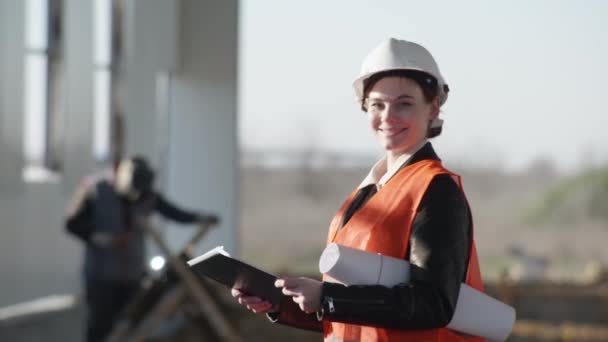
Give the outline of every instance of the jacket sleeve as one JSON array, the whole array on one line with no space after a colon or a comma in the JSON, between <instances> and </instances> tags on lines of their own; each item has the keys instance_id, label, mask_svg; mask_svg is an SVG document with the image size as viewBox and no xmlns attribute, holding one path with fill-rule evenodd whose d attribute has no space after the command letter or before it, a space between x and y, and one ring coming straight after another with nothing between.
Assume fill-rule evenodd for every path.
<instances>
[{"instance_id":1,"label":"jacket sleeve","mask_svg":"<svg viewBox=\"0 0 608 342\"><path fill-rule=\"evenodd\" d=\"M275 313L268 313L267 316L271 322L286 325L301 329L322 332L323 330L322 322L318 319L316 314L308 314L302 311L298 305L294 302L291 297L283 296L280 306L279 312Z\"/></svg>"},{"instance_id":2,"label":"jacket sleeve","mask_svg":"<svg viewBox=\"0 0 608 342\"><path fill-rule=\"evenodd\" d=\"M155 194L155 209L164 217L171 220L181 223L194 223L198 221L200 217L198 213L194 212L187 211L179 208L175 205L166 199L160 194Z\"/></svg>"},{"instance_id":3,"label":"jacket sleeve","mask_svg":"<svg viewBox=\"0 0 608 342\"><path fill-rule=\"evenodd\" d=\"M349 286L324 282L322 293L322 304L325 320L395 329L428 329L442 327L448 324L453 315L460 286L466 275L471 234L471 222L469 209L464 195L449 174L435 177L424 196L414 220L410 237L409 262L417 267L409 284L400 284L391 288L377 285Z\"/></svg>"},{"instance_id":4,"label":"jacket sleeve","mask_svg":"<svg viewBox=\"0 0 608 342\"><path fill-rule=\"evenodd\" d=\"M92 221L94 189L97 183L91 176L83 179L72 196L66 210L65 223L65 229L73 235L86 242L89 242L90 237L95 228Z\"/></svg>"}]
</instances>

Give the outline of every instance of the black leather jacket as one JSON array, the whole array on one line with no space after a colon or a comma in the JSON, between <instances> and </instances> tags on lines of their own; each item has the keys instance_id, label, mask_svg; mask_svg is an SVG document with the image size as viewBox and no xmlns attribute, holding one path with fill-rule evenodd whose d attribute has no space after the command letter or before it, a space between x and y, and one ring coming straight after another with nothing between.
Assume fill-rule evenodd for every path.
<instances>
[{"instance_id":1,"label":"black leather jacket","mask_svg":"<svg viewBox=\"0 0 608 342\"><path fill-rule=\"evenodd\" d=\"M391 288L378 285L352 286L324 282L321 296L323 319L333 321L392 329L429 329L442 327L448 324L453 315L461 283L465 281L472 230L472 224L470 212L466 199L456 183L448 174L435 177L424 195L413 223L409 249L406 257L410 263L420 268L412 272L412 281L408 284L400 284ZM281 304L279 315L268 315L273 321L308 330L322 331L321 323L315 314L306 314L288 297ZM361 188L345 214L345 222L373 195L368 193L370 188ZM425 159L440 160L429 142L404 164L409 165Z\"/></svg>"}]
</instances>

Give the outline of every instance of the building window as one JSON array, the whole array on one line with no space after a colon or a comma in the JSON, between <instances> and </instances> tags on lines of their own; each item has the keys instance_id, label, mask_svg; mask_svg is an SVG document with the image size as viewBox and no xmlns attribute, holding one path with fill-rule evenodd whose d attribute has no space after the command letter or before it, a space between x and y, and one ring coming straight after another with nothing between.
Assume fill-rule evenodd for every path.
<instances>
[{"instance_id":1,"label":"building window","mask_svg":"<svg viewBox=\"0 0 608 342\"><path fill-rule=\"evenodd\" d=\"M23 171L24 181L33 182L52 181L58 179L61 164L62 130L63 109L62 98L62 67L61 0L25 0L25 45L24 68L24 97L23 148L25 165Z\"/></svg>"},{"instance_id":2,"label":"building window","mask_svg":"<svg viewBox=\"0 0 608 342\"><path fill-rule=\"evenodd\" d=\"M94 91L93 98L93 132L92 151L94 159L99 163L107 163L113 161L122 153L122 120L119 98L116 94L120 81L120 75L119 70L121 46L121 15L122 1L116 0L93 0L93 7L93 76L94 82L93 87Z\"/></svg>"}]
</instances>

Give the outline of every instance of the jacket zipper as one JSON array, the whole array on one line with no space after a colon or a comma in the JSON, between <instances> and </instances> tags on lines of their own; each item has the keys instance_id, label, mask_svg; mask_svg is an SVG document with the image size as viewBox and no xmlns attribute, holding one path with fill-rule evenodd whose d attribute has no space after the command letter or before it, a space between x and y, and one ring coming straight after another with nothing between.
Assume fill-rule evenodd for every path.
<instances>
[{"instance_id":1,"label":"jacket zipper","mask_svg":"<svg viewBox=\"0 0 608 342\"><path fill-rule=\"evenodd\" d=\"M328 309L329 307L329 312L332 313L335 311L334 302L333 304L333 299L332 297L328 297L327 299Z\"/></svg>"},{"instance_id":2,"label":"jacket zipper","mask_svg":"<svg viewBox=\"0 0 608 342\"><path fill-rule=\"evenodd\" d=\"M329 297L326 297L325 300L327 304L330 313L336 312L335 311L334 301L335 302L340 303L340 302L344 303L357 304L385 304L385 301L380 299L373 300L369 300L347 299Z\"/></svg>"}]
</instances>

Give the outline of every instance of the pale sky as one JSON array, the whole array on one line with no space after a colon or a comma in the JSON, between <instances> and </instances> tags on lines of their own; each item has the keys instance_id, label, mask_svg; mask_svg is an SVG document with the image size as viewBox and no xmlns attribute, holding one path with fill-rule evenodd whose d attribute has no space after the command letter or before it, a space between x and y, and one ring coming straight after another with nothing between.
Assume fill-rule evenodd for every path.
<instances>
[{"instance_id":1,"label":"pale sky","mask_svg":"<svg viewBox=\"0 0 608 342\"><path fill-rule=\"evenodd\" d=\"M541 1L385 1L327 1L243 0L240 4L240 35L239 136L241 146L247 149L274 149L288 147L316 148L347 153L379 154L380 150L370 131L366 117L358 108L351 85L366 54L381 41L389 37L411 40L424 45L434 56L451 90L449 99L443 107L444 133L433 141L441 157L447 160L460 160L482 166L499 163L510 169L520 169L538 157L553 159L562 170L576 169L583 164L608 164L608 111L604 102L608 97L608 1L599 0Z\"/></svg>"}]
</instances>

